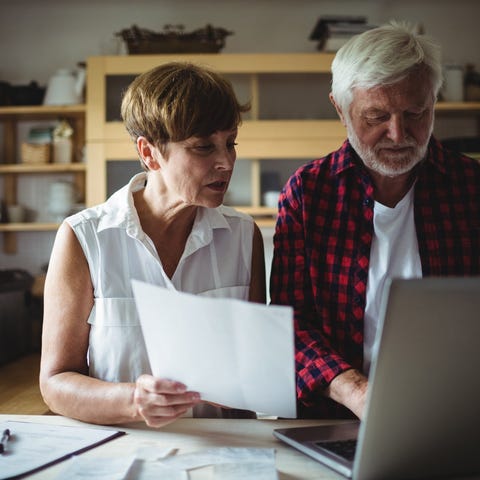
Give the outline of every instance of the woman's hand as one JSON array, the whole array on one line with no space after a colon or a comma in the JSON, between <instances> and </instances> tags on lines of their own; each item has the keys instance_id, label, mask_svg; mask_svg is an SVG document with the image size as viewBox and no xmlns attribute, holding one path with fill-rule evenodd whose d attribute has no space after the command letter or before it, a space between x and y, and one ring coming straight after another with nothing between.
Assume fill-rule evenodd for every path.
<instances>
[{"instance_id":1,"label":"woman's hand","mask_svg":"<svg viewBox=\"0 0 480 480\"><path fill-rule=\"evenodd\" d=\"M185 385L179 382L163 379L159 379L149 375L142 375L137 379L134 394L134 402L138 412L148 426L155 427L160 427L172 422L182 415L190 408L201 401L199 393L188 391Z\"/></svg>"}]
</instances>

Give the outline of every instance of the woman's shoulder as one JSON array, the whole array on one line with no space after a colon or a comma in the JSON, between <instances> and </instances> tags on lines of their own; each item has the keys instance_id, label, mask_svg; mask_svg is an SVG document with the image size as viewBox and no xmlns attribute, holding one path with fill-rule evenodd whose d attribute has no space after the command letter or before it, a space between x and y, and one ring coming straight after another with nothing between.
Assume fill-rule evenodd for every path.
<instances>
[{"instance_id":1,"label":"woman's shoulder","mask_svg":"<svg viewBox=\"0 0 480 480\"><path fill-rule=\"evenodd\" d=\"M73 227L83 224L88 223L98 223L98 222L104 213L103 204L86 208L69 216L64 220Z\"/></svg>"},{"instance_id":2,"label":"woman's shoulder","mask_svg":"<svg viewBox=\"0 0 480 480\"><path fill-rule=\"evenodd\" d=\"M215 210L222 215L225 219L231 218L235 218L244 221L248 223L253 223L253 218L249 215L234 208L229 206L222 205L218 207Z\"/></svg>"}]
</instances>

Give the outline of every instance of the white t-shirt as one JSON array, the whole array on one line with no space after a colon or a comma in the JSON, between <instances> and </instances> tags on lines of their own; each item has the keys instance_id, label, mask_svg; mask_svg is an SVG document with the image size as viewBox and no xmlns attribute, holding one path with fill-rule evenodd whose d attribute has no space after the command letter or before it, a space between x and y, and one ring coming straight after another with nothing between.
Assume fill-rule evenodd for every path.
<instances>
[{"instance_id":1,"label":"white t-shirt","mask_svg":"<svg viewBox=\"0 0 480 480\"><path fill-rule=\"evenodd\" d=\"M140 374L151 373L145 346L135 306L130 279L135 279L177 290L212 297L228 297L247 300L249 295L253 234L253 221L251 217L224 206L213 209L199 207L193 226L177 268L171 279L166 275L153 243L142 229L133 202L133 192L145 187L146 173L140 173L103 204L85 210L66 219L74 231L83 249L89 265L94 291L94 305L89 316L90 332L88 358L90 376L112 382L134 382Z\"/></svg>"},{"instance_id":2,"label":"white t-shirt","mask_svg":"<svg viewBox=\"0 0 480 480\"><path fill-rule=\"evenodd\" d=\"M368 375L372 359L375 354L375 339L378 326L380 308L385 287L385 283L388 278L413 278L422 276L422 271L414 220L414 185L400 202L393 209L378 202L374 203L374 234L371 247L366 297L366 304L364 326L364 373Z\"/></svg>"}]
</instances>

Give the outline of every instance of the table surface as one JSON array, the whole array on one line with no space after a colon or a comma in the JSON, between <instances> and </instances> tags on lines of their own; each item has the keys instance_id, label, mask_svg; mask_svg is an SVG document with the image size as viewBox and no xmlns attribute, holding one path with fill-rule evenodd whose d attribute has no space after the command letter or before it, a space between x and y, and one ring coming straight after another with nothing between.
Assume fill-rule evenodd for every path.
<instances>
[{"instance_id":1,"label":"table surface","mask_svg":"<svg viewBox=\"0 0 480 480\"><path fill-rule=\"evenodd\" d=\"M333 422L314 420L250 420L181 418L175 422L160 429L152 429L140 423L113 426L112 429L126 432L127 434L81 454L87 456L101 456L108 457L133 454L141 447L176 448L179 454L217 447L226 447L274 448L276 452L276 466L279 480L340 479L344 478L310 458L276 439L272 433L275 428L282 428L314 425ZM0 415L0 422L8 420L37 422L55 425L89 425L65 417L50 415ZM65 466L64 461L29 476L30 480L43 480L56 478ZM213 478L213 471L208 467L190 471L190 480Z\"/></svg>"}]
</instances>

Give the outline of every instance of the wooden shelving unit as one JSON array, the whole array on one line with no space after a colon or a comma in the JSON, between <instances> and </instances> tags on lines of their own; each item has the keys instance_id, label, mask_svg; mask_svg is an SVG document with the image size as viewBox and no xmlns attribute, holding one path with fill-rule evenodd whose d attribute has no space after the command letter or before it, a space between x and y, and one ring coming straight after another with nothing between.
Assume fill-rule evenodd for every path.
<instances>
[{"instance_id":1,"label":"wooden shelving unit","mask_svg":"<svg viewBox=\"0 0 480 480\"><path fill-rule=\"evenodd\" d=\"M0 175L4 178L3 199L7 206L18 202L17 182L20 175L31 174L39 175L52 174L73 174L74 181L77 191L84 196L85 192L85 179L86 165L82 163L59 164L47 163L30 164L17 162L18 156L17 151L18 137L17 139L18 123L28 121L66 119L72 124L74 131L73 143L76 152L85 145L85 121L86 105L81 105L55 106L14 106L0 107L0 122L3 126L4 134L4 146L0 161ZM59 225L55 223L31 222L15 223L0 224L0 230L4 237L4 253L15 253L17 248L16 236L17 232L34 231L55 231Z\"/></svg>"},{"instance_id":2,"label":"wooden shelving unit","mask_svg":"<svg viewBox=\"0 0 480 480\"><path fill-rule=\"evenodd\" d=\"M251 194L249 204L236 207L253 216L260 226L273 226L276 209L262 206L261 177L262 162L272 163L284 159L312 159L337 149L345 137L345 129L337 119L263 119L261 108L262 76L275 74L279 76L316 74L328 78L333 54L315 53L274 54L219 54L106 56L89 58L87 66L87 84L88 100L86 105L54 106L22 106L0 107L0 122L3 126L4 147L0 157L0 174L3 178L3 200L9 205L17 202L17 182L20 175L72 174L78 191L84 193L86 205L92 205L105 201L107 193L107 162L111 160L136 160L136 152L120 121L107 121L107 79L111 76L135 76L159 64L172 61L188 61L205 65L227 75L239 75L247 79L248 95L252 106L249 119L244 121L239 132L238 158L249 161ZM17 144L17 127L20 122L57 119L65 118L73 124L75 133L74 140L77 149L86 144L87 163L55 164L18 164ZM58 223L33 222L0 224L0 233L4 238L4 252L13 254L17 248L16 235L22 232L56 231ZM480 119L480 102L439 102L436 107L437 116L474 116ZM480 158L480 154L469 154Z\"/></svg>"},{"instance_id":3,"label":"wooden shelving unit","mask_svg":"<svg viewBox=\"0 0 480 480\"><path fill-rule=\"evenodd\" d=\"M272 224L275 210L261 205L261 159L311 158L337 147L346 135L343 126L336 120L309 119L295 120L287 119L272 120L262 119L260 108L261 98L260 77L264 74L317 74L328 75L333 55L320 53L306 54L220 54L176 55L149 55L90 57L87 63L88 78L87 83L88 98L87 103L87 154L88 158L86 203L91 205L104 201L106 197L106 163L110 160L136 160L135 150L120 121L106 121L107 81L108 76L137 75L157 65L175 60L192 62L207 66L227 75L243 75L247 77L251 107L250 119L244 121L239 131L237 152L239 159L249 160L251 164L250 182L252 191L249 206L236 207L254 216L262 224Z\"/></svg>"},{"instance_id":4,"label":"wooden shelving unit","mask_svg":"<svg viewBox=\"0 0 480 480\"><path fill-rule=\"evenodd\" d=\"M209 54L187 55L141 55L90 57L87 63L87 153L88 159L86 201L87 205L98 204L106 199L107 171L107 162L111 160L136 160L136 152L120 121L107 121L107 78L114 76L134 76L165 62L176 61L187 61L207 66L227 75L243 75L248 78L249 96L252 106L250 119L244 121L239 131L237 152L238 158L251 161L250 172L251 198L248 206L236 206L240 210L251 214L263 226L272 226L276 210L262 206L261 197L261 160L302 159L313 159L337 149L345 138L345 129L337 119L263 119L261 109L261 75L316 74L329 76L333 54L315 53L269 54ZM480 113L480 102L452 103L443 102L436 105L438 115L476 115Z\"/></svg>"}]
</instances>

